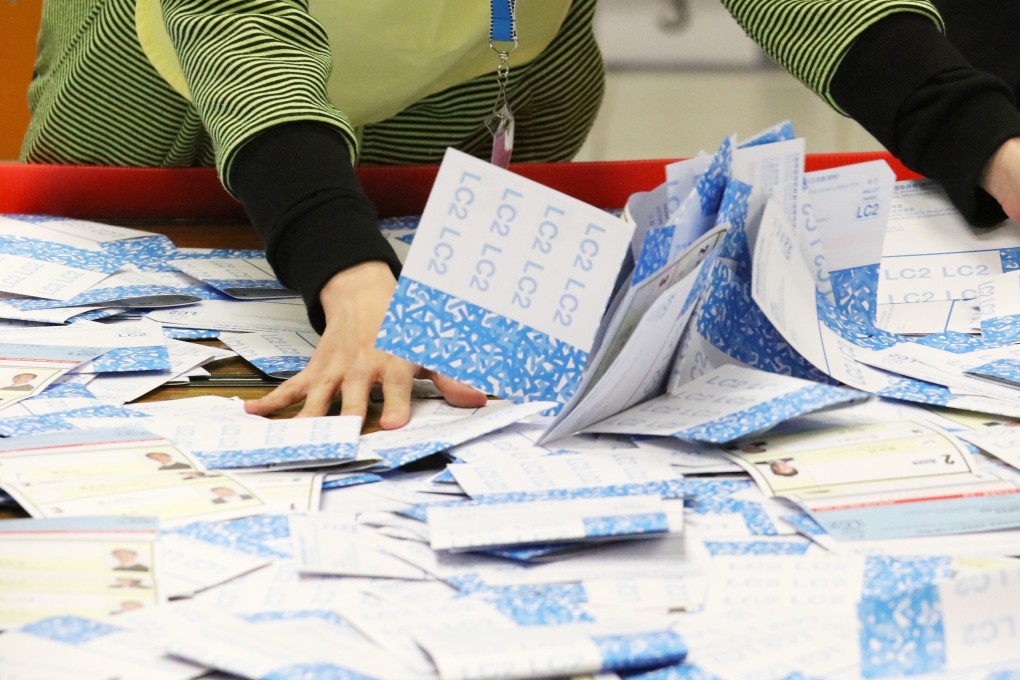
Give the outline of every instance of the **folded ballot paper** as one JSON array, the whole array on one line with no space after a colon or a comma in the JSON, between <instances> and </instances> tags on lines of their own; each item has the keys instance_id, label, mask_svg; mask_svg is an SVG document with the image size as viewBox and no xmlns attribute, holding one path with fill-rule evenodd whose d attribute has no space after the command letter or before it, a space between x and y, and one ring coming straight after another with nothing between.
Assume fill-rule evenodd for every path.
<instances>
[{"instance_id":1,"label":"folded ballot paper","mask_svg":"<svg viewBox=\"0 0 1020 680\"><path fill-rule=\"evenodd\" d=\"M712 159L688 164L689 192L679 200L678 217L662 226L641 225L646 239L642 248L634 248L635 224L458 152L448 151L424 213L377 342L380 348L466 382L495 395L517 401L552 400L559 415L546 429L545 440L572 434L662 393L682 336L713 271L724 265L728 240L738 240L731 224L744 221L755 192L749 184L728 192L726 179L734 166L751 179L762 175L776 182L766 167L779 166L782 189L797 186L802 177L791 169L802 163L802 143L796 140L740 150L728 139ZM723 390L746 391L733 395L728 406L691 421L679 415L667 433L684 436L682 431L729 416L727 430L704 435L708 441L721 441L809 410L864 397L858 392L804 381L768 388L774 399L751 397L755 387L773 380L754 368L733 360L730 374L714 382ZM618 426L613 432L657 434L664 429L636 420L630 430ZM651 212L648 205L633 205L633 211ZM722 392L714 400L725 405L728 396ZM671 200L657 193L646 200ZM695 392L679 399L698 399Z\"/></svg>"}]
</instances>

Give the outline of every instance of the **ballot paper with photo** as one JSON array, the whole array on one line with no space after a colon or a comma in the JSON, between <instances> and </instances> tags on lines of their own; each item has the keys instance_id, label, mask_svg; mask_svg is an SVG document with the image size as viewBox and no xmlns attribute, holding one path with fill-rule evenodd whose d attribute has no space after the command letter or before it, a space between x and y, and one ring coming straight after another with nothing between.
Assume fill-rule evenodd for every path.
<instances>
[{"instance_id":1,"label":"ballot paper with photo","mask_svg":"<svg viewBox=\"0 0 1020 680\"><path fill-rule=\"evenodd\" d=\"M267 331L255 333L222 332L219 339L244 359L269 377L285 379L297 374L307 366L320 339L317 333L309 332L278 331Z\"/></svg>"},{"instance_id":2,"label":"ballot paper with photo","mask_svg":"<svg viewBox=\"0 0 1020 680\"><path fill-rule=\"evenodd\" d=\"M668 436L712 443L723 443L757 431L763 430L788 419L808 412L861 400L868 396L856 390L802 380L730 364L712 370L695 380L680 386L672 392L644 402L586 428L588 432L615 433L638 435Z\"/></svg>"},{"instance_id":3,"label":"ballot paper with photo","mask_svg":"<svg viewBox=\"0 0 1020 680\"><path fill-rule=\"evenodd\" d=\"M510 401L492 400L480 409L456 409L465 412L460 418L444 418L442 422L428 422L418 425L412 420L408 426L395 430L380 430L361 437L358 448L360 458L376 458L382 468L397 468L433 454L501 429L519 421L532 417L555 406L554 402L538 401L516 405Z\"/></svg>"},{"instance_id":4,"label":"ballot paper with photo","mask_svg":"<svg viewBox=\"0 0 1020 680\"><path fill-rule=\"evenodd\" d=\"M172 260L172 265L178 270L231 297L243 300L298 297L298 293L285 287L276 277L267 260L263 258L193 258Z\"/></svg>"},{"instance_id":5,"label":"ballot paper with photo","mask_svg":"<svg viewBox=\"0 0 1020 680\"><path fill-rule=\"evenodd\" d=\"M767 494L784 497L798 503L836 540L861 540L976 532L1020 527L1020 511L1017 507L1020 489L1012 482L978 474L974 460L961 441L922 422L902 421L791 433L734 443L733 459L743 466Z\"/></svg>"},{"instance_id":6,"label":"ballot paper with photo","mask_svg":"<svg viewBox=\"0 0 1020 680\"><path fill-rule=\"evenodd\" d=\"M266 510L266 503L239 478L204 472L186 459L174 444L137 425L124 425L116 428L63 432L9 439L0 443L4 463L0 486L33 517L84 516L95 514L115 514L159 517L162 526L173 526L201 519L225 519L260 514ZM102 476L79 477L65 473L100 453L107 455L114 450L125 450L133 461L123 474L118 472L119 463L106 459L108 473ZM38 464L40 458L51 461L52 469ZM144 472L138 469L139 462L150 469Z\"/></svg>"},{"instance_id":7,"label":"ballot paper with photo","mask_svg":"<svg viewBox=\"0 0 1020 680\"><path fill-rule=\"evenodd\" d=\"M0 346L0 410L38 393L57 379L104 352L106 348L90 346L66 346L27 344L16 344L4 341Z\"/></svg>"},{"instance_id":8,"label":"ballot paper with photo","mask_svg":"<svg viewBox=\"0 0 1020 680\"><path fill-rule=\"evenodd\" d=\"M298 332L312 332L304 305L300 300L288 299L270 300L205 300L185 307L152 310L145 315L168 326L241 332L263 332L269 330L278 330Z\"/></svg>"},{"instance_id":9,"label":"ballot paper with photo","mask_svg":"<svg viewBox=\"0 0 1020 680\"><path fill-rule=\"evenodd\" d=\"M126 609L155 606L166 600L160 586L156 545L158 525L153 518L137 517L92 516L94 517L21 520L8 520L0 523L0 570L4 575L5 586L0 591L0 628L8 629L56 614L102 618Z\"/></svg>"},{"instance_id":10,"label":"ballot paper with photo","mask_svg":"<svg viewBox=\"0 0 1020 680\"><path fill-rule=\"evenodd\" d=\"M485 392L513 400L546 400L564 403L576 391L616 278L629 246L634 227L604 211L462 153L448 149L376 343L379 348L475 386Z\"/></svg>"},{"instance_id":11,"label":"ballot paper with photo","mask_svg":"<svg viewBox=\"0 0 1020 680\"><path fill-rule=\"evenodd\" d=\"M183 421L175 417L152 416L145 426L188 450L209 469L249 469L270 468L281 469L354 463L358 455L358 443L362 422L361 416L330 416L284 419L268 419L255 416L231 419L225 422L211 420Z\"/></svg>"}]
</instances>

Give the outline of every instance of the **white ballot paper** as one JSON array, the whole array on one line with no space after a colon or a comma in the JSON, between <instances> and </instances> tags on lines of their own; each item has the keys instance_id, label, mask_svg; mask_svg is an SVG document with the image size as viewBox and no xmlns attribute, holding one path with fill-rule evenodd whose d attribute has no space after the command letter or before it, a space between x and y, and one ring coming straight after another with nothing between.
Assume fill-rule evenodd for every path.
<instances>
[{"instance_id":1,"label":"white ballot paper","mask_svg":"<svg viewBox=\"0 0 1020 680\"><path fill-rule=\"evenodd\" d=\"M448 150L433 188L376 344L379 348L465 382L491 394L515 400L545 400L564 403L576 389L635 227L604 211L455 150Z\"/></svg>"},{"instance_id":2,"label":"white ballot paper","mask_svg":"<svg viewBox=\"0 0 1020 680\"><path fill-rule=\"evenodd\" d=\"M168 326L246 332L260 332L268 330L277 330L299 332L312 332L303 303L299 300L204 300L195 304L171 309L161 309L150 311L147 316Z\"/></svg>"},{"instance_id":3,"label":"white ballot paper","mask_svg":"<svg viewBox=\"0 0 1020 680\"><path fill-rule=\"evenodd\" d=\"M586 432L668 436L712 443L723 443L766 428L801 414L866 398L864 394L855 390L803 380L730 364L712 370L700 377L675 389L673 393L657 397L586 428Z\"/></svg>"},{"instance_id":4,"label":"white ballot paper","mask_svg":"<svg viewBox=\"0 0 1020 680\"><path fill-rule=\"evenodd\" d=\"M411 425L401 429L374 432L363 436L359 443L359 458L380 460L381 467L396 468L497 430L547 410L555 405L551 402L540 401L521 404L514 404L508 401L490 400L484 407L472 410L463 417L430 423L420 426Z\"/></svg>"},{"instance_id":5,"label":"white ballot paper","mask_svg":"<svg viewBox=\"0 0 1020 680\"><path fill-rule=\"evenodd\" d=\"M977 299L979 285L1004 272L1004 263L1015 259L1020 248L1020 224L1009 221L993 229L976 229L970 226L951 203L943 190L930 180L914 180L896 183L894 202L887 225L879 270L877 315L883 328L906 332L931 332L948 327L955 302ZM923 327L911 326L899 319L901 314L910 314L912 305L927 305Z\"/></svg>"},{"instance_id":6,"label":"white ballot paper","mask_svg":"<svg viewBox=\"0 0 1020 680\"><path fill-rule=\"evenodd\" d=\"M1020 270L1013 270L1000 275L990 277L985 281L978 285L978 296L980 320L980 328L982 336L994 342L1009 343L1020 342Z\"/></svg>"},{"instance_id":7,"label":"white ballot paper","mask_svg":"<svg viewBox=\"0 0 1020 680\"><path fill-rule=\"evenodd\" d=\"M265 258L194 258L173 260L171 264L178 270L231 297L244 300L289 297L298 297L297 293L285 287L279 282Z\"/></svg>"},{"instance_id":8,"label":"white ballot paper","mask_svg":"<svg viewBox=\"0 0 1020 680\"><path fill-rule=\"evenodd\" d=\"M561 500L531 500L523 502L470 503L431 506L426 510L431 547L436 550L464 550L521 545L647 537L678 533L682 530L682 500L665 500L655 494L593 498L572 498Z\"/></svg>"},{"instance_id":9,"label":"white ballot paper","mask_svg":"<svg viewBox=\"0 0 1020 680\"><path fill-rule=\"evenodd\" d=\"M306 367L320 339L317 333L305 332L281 331L266 331L257 333L244 333L222 332L219 339L244 359L268 376L283 379L291 377Z\"/></svg>"},{"instance_id":10,"label":"white ballot paper","mask_svg":"<svg viewBox=\"0 0 1020 680\"><path fill-rule=\"evenodd\" d=\"M189 680L205 675L208 669L166 656L158 641L122 626L122 621L76 616L55 616L32 622L3 636L0 641L7 644L0 653L0 663L5 675L16 680L22 678L63 680L67 678L136 678L148 680ZM15 673L19 663L26 666L25 675ZM138 610L128 605L121 613ZM64 670L50 674L50 667Z\"/></svg>"},{"instance_id":11,"label":"white ballot paper","mask_svg":"<svg viewBox=\"0 0 1020 680\"><path fill-rule=\"evenodd\" d=\"M356 515L340 513L318 513L314 514L294 514L289 517L290 529L294 558L300 571L304 573L418 580L424 580L429 577L425 572L388 553L385 545L397 539L389 539L369 527L358 524Z\"/></svg>"},{"instance_id":12,"label":"white ballot paper","mask_svg":"<svg viewBox=\"0 0 1020 680\"><path fill-rule=\"evenodd\" d=\"M261 622L252 622L215 608L194 603L185 603L163 608L142 620L132 622L133 628L162 641L167 651L176 657L243 677L254 678L294 678L323 676L328 677L391 680L425 680L430 676L412 673L349 627L321 615L269 617Z\"/></svg>"}]
</instances>

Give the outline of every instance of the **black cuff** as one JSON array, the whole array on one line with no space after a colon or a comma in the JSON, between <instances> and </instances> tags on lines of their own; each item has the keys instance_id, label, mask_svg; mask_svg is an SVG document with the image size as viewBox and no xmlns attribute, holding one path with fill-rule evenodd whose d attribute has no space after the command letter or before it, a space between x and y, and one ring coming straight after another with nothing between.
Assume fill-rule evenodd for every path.
<instances>
[{"instance_id":1,"label":"black cuff","mask_svg":"<svg viewBox=\"0 0 1020 680\"><path fill-rule=\"evenodd\" d=\"M836 102L910 168L941 183L960 212L973 224L990 225L1006 218L996 201L979 186L980 174L989 158L1004 141L1020 134L1020 116L1008 86L1002 80L973 68L928 18L910 13L898 13L878 22L862 33L843 59L830 87Z\"/></svg>"},{"instance_id":2,"label":"black cuff","mask_svg":"<svg viewBox=\"0 0 1020 680\"><path fill-rule=\"evenodd\" d=\"M379 231L376 211L362 191L352 165L347 140L336 130L326 125L312 122L294 122L273 127L247 142L237 153L228 183L243 205L266 246L267 258L281 282L300 293L305 302L312 325L320 334L325 328L325 319L319 296L321 289L334 274L361 262L379 260L386 262L397 277L400 266L396 254Z\"/></svg>"}]
</instances>

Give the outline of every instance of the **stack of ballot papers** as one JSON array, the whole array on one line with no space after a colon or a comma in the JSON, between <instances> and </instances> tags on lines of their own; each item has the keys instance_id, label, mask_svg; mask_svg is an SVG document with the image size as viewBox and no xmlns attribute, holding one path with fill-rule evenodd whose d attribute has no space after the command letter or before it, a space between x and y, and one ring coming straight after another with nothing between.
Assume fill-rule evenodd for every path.
<instances>
[{"instance_id":1,"label":"stack of ballot papers","mask_svg":"<svg viewBox=\"0 0 1020 680\"><path fill-rule=\"evenodd\" d=\"M305 371L318 343L299 299L275 279L261 251L185 249L146 231L50 216L0 215L0 503L20 519L0 520L0 678L347 678L391 680L490 680L520 678L1005 678L1020 674L1020 321L1020 224L969 228L938 186L925 180L899 181L882 160L805 172L804 142L784 123L742 140L730 136L698 156L666 166L661 184L632 195L625 206L592 206L460 152L448 151L422 215L382 221L381 229L405 262L376 346L495 396L484 408L455 408L427 393L412 399L410 423L402 429L364 433L359 416L268 419L247 414L240 399L206 395L165 401L138 400L158 386L201 379L208 363L238 355L271 381Z\"/></svg>"}]
</instances>

